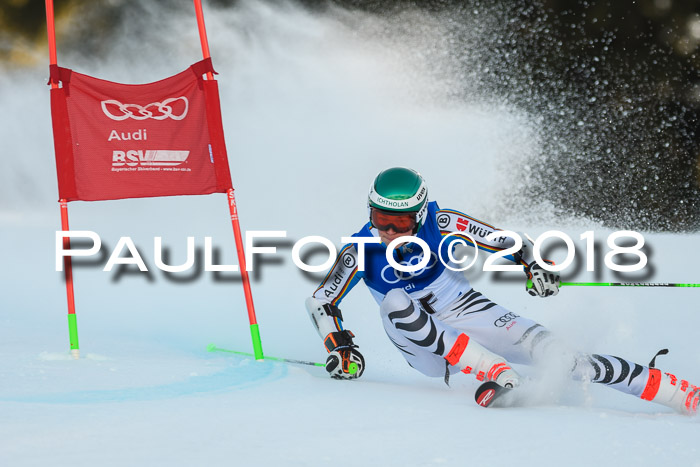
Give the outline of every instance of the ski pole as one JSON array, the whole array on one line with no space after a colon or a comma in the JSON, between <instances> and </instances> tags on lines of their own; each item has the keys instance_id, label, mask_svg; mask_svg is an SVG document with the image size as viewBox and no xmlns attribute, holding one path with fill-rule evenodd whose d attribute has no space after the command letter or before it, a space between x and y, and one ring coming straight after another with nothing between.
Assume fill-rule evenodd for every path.
<instances>
[{"instance_id":1,"label":"ski pole","mask_svg":"<svg viewBox=\"0 0 700 467\"><path fill-rule=\"evenodd\" d=\"M327 366L325 364L308 361L293 359L281 358L273 357L266 355L263 358L263 360L269 360L287 363L323 367ZM250 357L255 357L255 355L250 353L231 350L220 348L213 344L209 344L207 347L207 351L212 352L221 352Z\"/></svg>"},{"instance_id":2,"label":"ski pole","mask_svg":"<svg viewBox=\"0 0 700 467\"><path fill-rule=\"evenodd\" d=\"M560 286L611 286L644 287L700 287L700 283L654 283L632 282L561 282Z\"/></svg>"},{"instance_id":3,"label":"ski pole","mask_svg":"<svg viewBox=\"0 0 700 467\"><path fill-rule=\"evenodd\" d=\"M618 286L625 287L700 287L700 283L655 283L633 282L561 282L559 286L609 286L614 287ZM527 284L528 289L532 287L532 281L528 279Z\"/></svg>"}]
</instances>

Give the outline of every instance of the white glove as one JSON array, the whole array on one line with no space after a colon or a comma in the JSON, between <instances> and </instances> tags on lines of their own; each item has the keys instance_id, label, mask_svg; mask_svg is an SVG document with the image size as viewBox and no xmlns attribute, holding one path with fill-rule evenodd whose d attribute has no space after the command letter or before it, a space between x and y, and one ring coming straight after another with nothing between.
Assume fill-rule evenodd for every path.
<instances>
[{"instance_id":1,"label":"white glove","mask_svg":"<svg viewBox=\"0 0 700 467\"><path fill-rule=\"evenodd\" d=\"M555 295L559 292L560 280L560 276L558 272L548 271L535 262L531 262L525 269L528 279L526 286L526 290L530 295L535 296L546 297Z\"/></svg>"}]
</instances>

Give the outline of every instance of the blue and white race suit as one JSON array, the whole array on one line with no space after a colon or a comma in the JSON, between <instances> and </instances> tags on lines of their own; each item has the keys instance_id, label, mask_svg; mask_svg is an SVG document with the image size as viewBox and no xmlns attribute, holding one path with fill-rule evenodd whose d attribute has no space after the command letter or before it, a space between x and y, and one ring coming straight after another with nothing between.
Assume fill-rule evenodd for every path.
<instances>
[{"instance_id":1,"label":"blue and white race suit","mask_svg":"<svg viewBox=\"0 0 700 467\"><path fill-rule=\"evenodd\" d=\"M514 245L514 238L490 234L501 230L459 211L439 208L436 202L429 202L426 220L416 235L430 247L430 258L426 266L413 272L404 272L393 268L386 258L387 245L376 243L351 243L344 245L331 269L313 295L319 302L338 305L359 281L363 280L380 307L380 315L387 335L411 366L427 376L444 376L446 371L453 373L460 369L446 365L446 357L461 334L465 334L487 349L513 363L532 364L547 354L547 349L553 346L560 352L565 347L543 326L502 307L472 288L464 273L447 268L448 249L453 248L455 239L461 239L470 245L488 252L501 251ZM607 384L617 389L639 396L647 384L648 368L617 357L605 355L572 354L573 377ZM403 265L416 265L423 259L424 251L417 243L408 243L393 251L393 260ZM524 246L517 254L505 257L525 266L532 262L532 244L524 239ZM368 222L353 238L378 237L378 232ZM335 329L343 330L341 319L328 317ZM364 270L360 270L359 252L364 248Z\"/></svg>"}]
</instances>

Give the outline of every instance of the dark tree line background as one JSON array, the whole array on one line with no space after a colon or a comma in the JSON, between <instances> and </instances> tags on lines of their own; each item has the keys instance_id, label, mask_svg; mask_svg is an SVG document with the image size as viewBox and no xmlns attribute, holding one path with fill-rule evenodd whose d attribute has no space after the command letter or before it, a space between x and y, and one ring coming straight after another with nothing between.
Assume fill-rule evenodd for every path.
<instances>
[{"instance_id":1,"label":"dark tree line background","mask_svg":"<svg viewBox=\"0 0 700 467\"><path fill-rule=\"evenodd\" d=\"M297 4L321 14L332 6L358 10L386 18L399 17L401 12L415 10L442 18L451 44L451 60L469 70L468 78L509 105L516 106L535 116L542 131L543 153L517 169L527 174L522 197L538 195L563 213L583 215L616 228L681 231L700 229L700 0L570 0L461 1L441 0L297 0ZM0 0L0 60L7 66L22 66L32 61L22 50L46 47L44 2L40 0ZM139 8L143 3L137 0L56 0L56 16L86 15L107 40L120 21L126 8ZM472 23L475 12L488 12L493 19L480 47L486 51L475 64L472 52L459 44L468 44L470 31L463 24ZM99 53L106 42L91 40L85 53ZM237 0L209 0L214 6L236 8ZM189 0L167 2L179 8L192 8ZM457 85L454 94L461 95Z\"/></svg>"}]
</instances>

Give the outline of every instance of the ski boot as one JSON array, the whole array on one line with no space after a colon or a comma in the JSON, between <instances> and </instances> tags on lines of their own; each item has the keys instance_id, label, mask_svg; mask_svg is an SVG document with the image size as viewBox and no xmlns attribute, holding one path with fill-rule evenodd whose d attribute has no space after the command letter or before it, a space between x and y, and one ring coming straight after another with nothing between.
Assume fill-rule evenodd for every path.
<instances>
[{"instance_id":1,"label":"ski boot","mask_svg":"<svg viewBox=\"0 0 700 467\"><path fill-rule=\"evenodd\" d=\"M697 414L700 397L700 387L692 385L686 380L679 380L675 375L668 373L663 373L659 370L655 368L650 368L648 381L644 390L640 397L645 400L651 401L671 408L683 414L689 415L693 415Z\"/></svg>"},{"instance_id":2,"label":"ski boot","mask_svg":"<svg viewBox=\"0 0 700 467\"><path fill-rule=\"evenodd\" d=\"M477 380L483 382L492 381L501 386L507 388L517 387L519 385L520 377L508 364L505 359L491 352L475 341L470 339L466 334L460 334L452 348L444 358L451 365L458 368L462 372L466 374L474 374Z\"/></svg>"}]
</instances>

